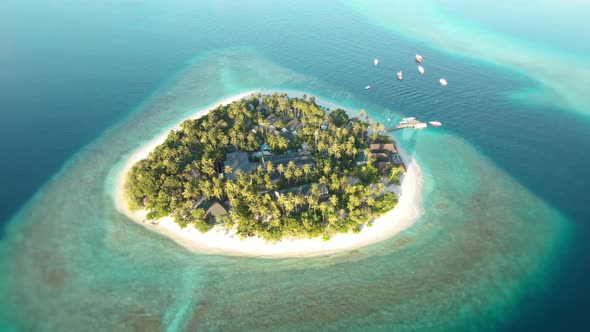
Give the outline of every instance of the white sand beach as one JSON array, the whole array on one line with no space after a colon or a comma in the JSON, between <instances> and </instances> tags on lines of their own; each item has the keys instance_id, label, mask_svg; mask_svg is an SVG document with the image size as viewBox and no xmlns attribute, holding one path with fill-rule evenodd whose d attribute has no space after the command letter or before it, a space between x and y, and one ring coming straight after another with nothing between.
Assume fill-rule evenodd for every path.
<instances>
[{"instance_id":1,"label":"white sand beach","mask_svg":"<svg viewBox=\"0 0 590 332\"><path fill-rule=\"evenodd\" d=\"M164 141L170 131L166 132L140 148L129 157L117 176L115 202L117 209L134 221L164 235L168 236L173 240L191 250L202 253L235 255L261 257L295 257L325 255L357 248L385 240L410 227L424 212L422 206L422 195L423 181L420 169L415 159L402 155L407 167L407 172L403 177L401 186L397 186L392 189L398 194L399 202L395 208L374 221L371 227L365 227L358 233L339 234L332 236L329 241L325 241L321 238L305 239L285 239L275 243L269 243L260 238L252 238L240 239L234 232L225 230L220 226L216 226L207 233L201 233L191 226L181 229L174 221L172 217L163 218L156 221L145 221L146 210L130 211L124 199L123 191L126 174L135 163L147 157L149 152ZM196 112L189 118L193 119L205 115L218 105L227 104L260 91L250 91L224 99L213 106ZM336 104L316 98L316 103L338 108ZM303 95L298 93L289 91L289 96L294 97Z\"/></svg>"}]
</instances>

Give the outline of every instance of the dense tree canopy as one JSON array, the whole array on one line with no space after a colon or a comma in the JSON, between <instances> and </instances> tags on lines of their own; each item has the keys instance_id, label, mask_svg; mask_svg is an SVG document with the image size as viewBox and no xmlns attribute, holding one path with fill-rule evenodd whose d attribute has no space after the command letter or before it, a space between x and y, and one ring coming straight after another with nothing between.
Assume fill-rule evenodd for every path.
<instances>
[{"instance_id":1,"label":"dense tree canopy","mask_svg":"<svg viewBox=\"0 0 590 332\"><path fill-rule=\"evenodd\" d=\"M398 181L399 168L390 168L382 178L374 165L374 157L368 150L369 143L391 139L384 135L382 125L349 117L343 109L328 113L316 104L312 96L308 99L291 98L276 93L272 95L254 95L227 105L221 105L199 119L183 121L179 130L171 131L164 143L155 148L146 159L136 163L128 173L125 190L130 209L148 209L148 219L157 219L171 214L182 228L191 224L204 233L217 223L229 228L235 227L241 236L258 236L271 241L285 237L328 237L333 233L357 230L377 216L393 208L397 202L395 195L385 190L384 183ZM226 159L230 152L249 152L250 170L232 169ZM228 207L229 213L214 217L203 208L202 201L216 201Z\"/></svg>"}]
</instances>

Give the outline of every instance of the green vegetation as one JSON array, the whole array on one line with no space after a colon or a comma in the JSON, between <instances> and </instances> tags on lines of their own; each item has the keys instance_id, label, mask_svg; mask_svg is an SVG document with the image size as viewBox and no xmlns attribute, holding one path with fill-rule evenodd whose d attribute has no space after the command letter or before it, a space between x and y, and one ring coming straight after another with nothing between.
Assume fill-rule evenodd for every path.
<instances>
[{"instance_id":1,"label":"green vegetation","mask_svg":"<svg viewBox=\"0 0 590 332\"><path fill-rule=\"evenodd\" d=\"M404 168L389 166L381 175L375 165L375 158L369 147L370 143L392 142L390 137L385 134L383 124L372 123L364 111L360 112L363 119L350 118L344 110L334 110L328 114L316 104L313 97L301 99L276 94L270 95L257 94L228 105L221 105L202 118L184 121L179 129L171 132L164 143L154 149L146 159L136 163L128 173L125 189L125 196L131 209L148 209L147 219L157 219L171 214L182 228L190 224L202 232L206 232L218 223L229 229L235 227L241 237L256 236L269 240L276 240L286 237L322 237L327 240L336 232L358 231L375 217L393 208L398 201L394 194L385 190L383 183L399 181L398 174Z\"/></svg>"},{"instance_id":2,"label":"green vegetation","mask_svg":"<svg viewBox=\"0 0 590 332\"><path fill-rule=\"evenodd\" d=\"M344 110L338 109L329 113L329 118L332 123L336 126L339 127L343 126L348 123L349 119L348 115Z\"/></svg>"},{"instance_id":3,"label":"green vegetation","mask_svg":"<svg viewBox=\"0 0 590 332\"><path fill-rule=\"evenodd\" d=\"M384 194L380 196L375 199L374 210L377 214L377 215L381 215L390 210L394 208L398 201L396 195L392 192L385 192Z\"/></svg>"}]
</instances>

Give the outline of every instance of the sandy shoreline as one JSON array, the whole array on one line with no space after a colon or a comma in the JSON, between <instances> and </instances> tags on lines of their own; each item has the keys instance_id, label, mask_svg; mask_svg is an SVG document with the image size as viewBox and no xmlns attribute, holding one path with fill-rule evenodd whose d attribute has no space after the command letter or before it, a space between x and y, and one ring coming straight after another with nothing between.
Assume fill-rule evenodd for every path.
<instances>
[{"instance_id":1,"label":"sandy shoreline","mask_svg":"<svg viewBox=\"0 0 590 332\"><path fill-rule=\"evenodd\" d=\"M262 257L294 257L323 255L352 249L375 243L391 237L409 227L423 214L422 201L422 192L423 182L419 166L413 157L409 162L407 156L402 156L407 166L407 172L403 178L401 186L397 186L394 190L399 195L399 201L396 207L385 215L376 219L371 227L364 227L361 232L356 234L352 233L334 235L329 241L324 241L320 238L306 239L287 239L274 243L267 243L259 238L249 238L241 240L238 236L217 226L203 235L191 226L181 230L171 217L162 218L154 224L145 221L146 210L132 212L128 209L124 200L123 191L126 174L133 165L140 160L146 158L150 151L166 140L169 130L146 144L132 154L117 175L115 198L115 204L118 210L134 221L157 232L168 236L178 243L192 250L203 253L236 255ZM249 91L221 100L213 106L201 110L188 117L193 119L206 115L210 110L221 104L227 104L257 92L267 93L269 91ZM316 103L335 108L339 105L316 98ZM301 97L303 93L288 91L290 97Z\"/></svg>"}]
</instances>

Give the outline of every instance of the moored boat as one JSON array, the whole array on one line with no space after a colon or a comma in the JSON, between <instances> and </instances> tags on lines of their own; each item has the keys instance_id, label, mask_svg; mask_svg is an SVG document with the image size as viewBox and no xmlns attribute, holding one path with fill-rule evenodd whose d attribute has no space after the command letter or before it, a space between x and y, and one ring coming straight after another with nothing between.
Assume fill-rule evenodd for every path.
<instances>
[{"instance_id":1,"label":"moored boat","mask_svg":"<svg viewBox=\"0 0 590 332\"><path fill-rule=\"evenodd\" d=\"M424 74L425 70L424 70L423 66L418 66L418 70L420 74Z\"/></svg>"},{"instance_id":2,"label":"moored boat","mask_svg":"<svg viewBox=\"0 0 590 332\"><path fill-rule=\"evenodd\" d=\"M434 127L440 127L442 125L441 122L437 121L429 121L429 124Z\"/></svg>"},{"instance_id":3,"label":"moored boat","mask_svg":"<svg viewBox=\"0 0 590 332\"><path fill-rule=\"evenodd\" d=\"M380 59L376 58L374 60L374 65L377 66L379 62L379 60Z\"/></svg>"},{"instance_id":4,"label":"moored boat","mask_svg":"<svg viewBox=\"0 0 590 332\"><path fill-rule=\"evenodd\" d=\"M414 128L418 129L422 129L427 127L427 124L425 123L418 123L414 125Z\"/></svg>"},{"instance_id":5,"label":"moored boat","mask_svg":"<svg viewBox=\"0 0 590 332\"><path fill-rule=\"evenodd\" d=\"M402 71L398 71L397 74L398 81L399 79L400 81L403 80L403 75Z\"/></svg>"},{"instance_id":6,"label":"moored boat","mask_svg":"<svg viewBox=\"0 0 590 332\"><path fill-rule=\"evenodd\" d=\"M447 86L447 81L443 78L442 77L439 81L442 87L443 86Z\"/></svg>"},{"instance_id":7,"label":"moored boat","mask_svg":"<svg viewBox=\"0 0 590 332\"><path fill-rule=\"evenodd\" d=\"M407 124L411 123L412 122L416 121L415 117L405 117L407 118L403 118L399 123L400 125Z\"/></svg>"},{"instance_id":8,"label":"moored boat","mask_svg":"<svg viewBox=\"0 0 590 332\"><path fill-rule=\"evenodd\" d=\"M423 58L420 54L416 54L415 58L416 62L421 63L423 62Z\"/></svg>"},{"instance_id":9,"label":"moored boat","mask_svg":"<svg viewBox=\"0 0 590 332\"><path fill-rule=\"evenodd\" d=\"M368 90L372 87L369 85L365 87L365 90Z\"/></svg>"}]
</instances>

